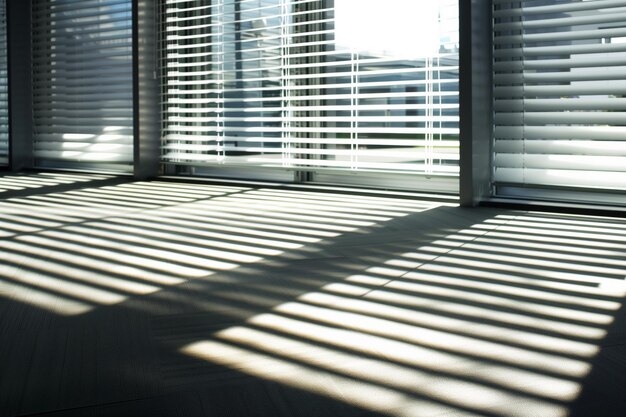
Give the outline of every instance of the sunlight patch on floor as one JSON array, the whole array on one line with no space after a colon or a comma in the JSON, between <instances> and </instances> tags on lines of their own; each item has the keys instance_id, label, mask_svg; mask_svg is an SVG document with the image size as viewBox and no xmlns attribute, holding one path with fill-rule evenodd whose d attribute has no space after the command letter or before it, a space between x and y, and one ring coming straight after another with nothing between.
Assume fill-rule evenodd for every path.
<instances>
[{"instance_id":1,"label":"sunlight patch on floor","mask_svg":"<svg viewBox=\"0 0 626 417\"><path fill-rule=\"evenodd\" d=\"M559 219L540 213L496 217L459 231L391 259L283 303L238 325L216 332L207 339L181 347L182 353L248 374L343 401L362 408L394 416L426 416L457 412L480 416L568 416L567 404L580 396L582 380L591 372L591 363L626 294L624 269L626 246L618 242L626 227L626 223L590 217L565 216Z\"/></svg>"},{"instance_id":2,"label":"sunlight patch on floor","mask_svg":"<svg viewBox=\"0 0 626 417\"><path fill-rule=\"evenodd\" d=\"M55 175L44 176L0 177L5 183L38 186L70 185L76 182L96 181L95 186L84 184L75 189L21 195L0 201L0 233L5 239L0 242L0 256L7 265L0 274L12 290L0 296L23 302L31 298L24 293L46 294L30 297L36 301L32 305L58 312L61 304L69 307L60 314L82 314L96 307L121 303L134 297L157 293L167 286L178 285L250 264L281 256L287 251L318 250L315 246L327 240L438 205L396 199L363 197L290 190L285 194L269 189L177 183L158 181L126 183L98 186L96 182L109 176ZM56 296L59 302L50 303Z\"/></svg>"}]
</instances>

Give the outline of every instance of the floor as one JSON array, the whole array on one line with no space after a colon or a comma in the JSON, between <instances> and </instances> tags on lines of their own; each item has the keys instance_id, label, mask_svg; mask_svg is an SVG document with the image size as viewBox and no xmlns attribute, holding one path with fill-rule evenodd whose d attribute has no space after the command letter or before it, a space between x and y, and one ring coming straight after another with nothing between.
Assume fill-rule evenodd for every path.
<instances>
[{"instance_id":1,"label":"floor","mask_svg":"<svg viewBox=\"0 0 626 417\"><path fill-rule=\"evenodd\" d=\"M435 416L594 417L626 415L626 219L495 209L463 209L445 201L404 199L381 195L353 195L330 190L302 190L280 187L166 182L131 182L103 175L37 173L0 177L0 416L195 416Z\"/></svg>"}]
</instances>

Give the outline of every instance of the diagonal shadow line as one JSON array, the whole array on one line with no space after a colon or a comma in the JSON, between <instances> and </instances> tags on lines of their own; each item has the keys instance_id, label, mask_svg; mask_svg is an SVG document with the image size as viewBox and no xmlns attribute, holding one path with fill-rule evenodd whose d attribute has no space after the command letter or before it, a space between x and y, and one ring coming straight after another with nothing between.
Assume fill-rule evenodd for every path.
<instances>
[{"instance_id":1,"label":"diagonal shadow line","mask_svg":"<svg viewBox=\"0 0 626 417\"><path fill-rule=\"evenodd\" d=\"M21 190L7 190L0 193L0 201L13 198L26 197L45 194L56 193L92 188L95 186L112 186L122 184L128 182L130 178L126 177L117 176L110 178L103 178L86 181L75 182L67 184L49 185L45 185L35 188L25 188ZM29 178L29 174L17 174L20 175L24 175L25 178ZM0 175L0 180L2 179L4 175Z\"/></svg>"},{"instance_id":2,"label":"diagonal shadow line","mask_svg":"<svg viewBox=\"0 0 626 417\"><path fill-rule=\"evenodd\" d=\"M433 395L417 392L408 388L376 381L362 376L358 376L337 370L310 364L302 360L298 360L280 352L269 352L243 343L224 340L220 340L220 343L224 343L229 345L241 348L248 352L269 356L273 359L277 359L285 363L295 365L307 371L320 372L327 375L333 375L339 377L346 378L355 383L362 383L386 389L390 389L397 393L403 394L413 399L419 400L423 400L456 410L471 413L475 413L479 412L481 417L501 417L501 414L478 407L474 407ZM496 386L496 390L506 393L514 394L520 396L520 400L525 399L534 399L553 404L563 404L563 402L553 400L519 391L506 389L501 386ZM405 363L400 365L406 369L411 369L423 372L428 372L427 369L421 369L417 367L407 367ZM465 382L476 383L475 380L460 378L454 378ZM434 376L447 376L446 374L434 372L429 372ZM481 387L486 387L491 388L490 384L481 383ZM300 339L310 344L310 340ZM333 346L333 350L340 351L340 350ZM365 354L361 357L365 360ZM385 359L385 364L389 361Z\"/></svg>"},{"instance_id":3,"label":"diagonal shadow line","mask_svg":"<svg viewBox=\"0 0 626 417\"><path fill-rule=\"evenodd\" d=\"M484 312L513 314L517 316L523 316L530 319L535 318L554 323L570 324L591 329L601 329L605 326L564 317L558 318L537 312L525 312L501 306L493 305L457 298L451 295L447 296L434 294L407 291L400 288L386 287L377 288L372 286L372 290L365 299L374 302L384 303L388 306L423 312L443 317L447 317L494 325L514 330L526 330L540 334L553 335L558 334L553 330L539 328L535 325L508 322L504 319L500 319L493 317L485 317L485 314L475 317L469 314L429 306L429 304L444 303L458 307L475 307ZM415 298L424 301L423 305L411 304L407 302L403 303L392 299L395 295ZM587 342L596 341L593 337L576 336L564 333L558 333L563 338ZM385 297L375 297L381 294L388 295Z\"/></svg>"},{"instance_id":4,"label":"diagonal shadow line","mask_svg":"<svg viewBox=\"0 0 626 417\"><path fill-rule=\"evenodd\" d=\"M536 274L528 274L523 271L513 272L498 268L499 265L509 265L505 263L494 262L488 266L461 266L459 261L476 259L469 256L458 257L454 256L447 256L438 260L435 266L425 263L424 267L408 271L397 279L411 280L407 274L418 273L425 275L455 278L460 279L456 284L450 281L450 285L463 287L463 280L470 280L477 283L492 284L496 286L533 290L548 294L561 295L606 301L620 299L622 296L606 294L585 294L582 289L594 290L599 288L601 284L547 277ZM491 274L505 274L515 279L510 281L499 279ZM561 284L570 287L575 287L582 291L557 287ZM559 272L563 271L555 268L544 270L548 272ZM477 273L469 275L462 272L470 269ZM616 276L601 278L621 281ZM476 276L480 272L484 273L484 277ZM450 263L451 258L456 261Z\"/></svg>"},{"instance_id":5,"label":"diagonal shadow line","mask_svg":"<svg viewBox=\"0 0 626 417\"><path fill-rule=\"evenodd\" d=\"M84 319L84 318L83 317L83 319Z\"/></svg>"},{"instance_id":6,"label":"diagonal shadow line","mask_svg":"<svg viewBox=\"0 0 626 417\"><path fill-rule=\"evenodd\" d=\"M99 221L105 221L110 218L114 218L130 214L131 213L116 213L106 216L100 216L93 218L88 218L74 222L66 222L57 226L49 227L42 227L35 231L27 232L15 233L16 236L39 234L43 231L50 231L59 230L69 226L87 225L92 222ZM132 213L139 213L155 211L168 207L176 207L186 203L173 202L172 204L164 204L150 208L132 208ZM222 197L223 195L212 196L195 199L193 202L207 201L218 197ZM117 185L127 183L127 180L116 179L114 184L110 185ZM229 192L226 194L236 194L245 192L248 190L238 190ZM33 193L30 195L50 194L46 192L40 193ZM93 185L79 188L88 189L94 187ZM57 204L61 205L64 203L60 200ZM2 202L2 197L0 194L0 205ZM119 207L125 207L122 203ZM24 205L25 209L27 209L26 203ZM82 208L90 209L88 206ZM103 198L103 204L106 202ZM15 236L11 236L12 239Z\"/></svg>"},{"instance_id":7,"label":"diagonal shadow line","mask_svg":"<svg viewBox=\"0 0 626 417\"><path fill-rule=\"evenodd\" d=\"M566 404L567 400L560 400L547 395L542 395L530 392L521 387L506 386L483 378L468 375L463 372L463 364L459 361L457 372L449 370L437 369L437 365L430 367L423 365L418 365L408 360L404 361L368 351L360 351L344 346L340 346L329 341L317 340L252 323L245 327L270 335L273 335L304 343L316 347L320 347L341 354L352 355L357 359L369 359L402 367L407 370L414 370L438 377L450 377L454 379L516 394L528 398L538 399ZM481 366L492 365L506 366L530 372L564 381L574 382L579 379L548 372L539 372L535 369L519 367L493 360L487 360L467 354L454 354L461 359L473 359L481 363ZM267 351L243 344L243 342L239 342L240 347L252 350L261 353L267 353ZM289 359L289 355L283 355L277 349L273 354L283 359L295 361L295 359ZM333 329L345 330L345 328L338 326L325 326ZM321 324L312 320L304 320L312 324ZM237 344L237 341L226 341L230 343ZM372 381L362 379L364 383ZM421 346L427 349L429 346Z\"/></svg>"},{"instance_id":8,"label":"diagonal shadow line","mask_svg":"<svg viewBox=\"0 0 626 417\"><path fill-rule=\"evenodd\" d=\"M499 305L493 305L456 297L452 295L433 294L426 292L410 291L392 287L375 285L366 283L357 283L360 287L371 290L367 294L372 294L380 292L391 295L402 295L413 298L418 298L424 301L423 305L395 302L389 298L379 299L375 297L368 297L364 299L375 303L383 301L386 305L428 312L445 317L467 319L469 316L454 312L447 311L428 306L433 302L442 302L461 307L466 306L479 308L484 311L493 312L511 313L531 318L545 319L550 321L594 328L603 328L604 326L570 318L549 316L536 311L521 311ZM278 274L272 273L274 285L270 287L263 283L256 284L245 279L238 279L243 276L241 271L233 271L227 274L230 278L222 283L212 279L214 291L226 290L231 286L235 286L239 289L235 294L243 297L247 294L256 295L265 292L274 296L296 298L306 289L313 287L319 292L345 295L324 288L327 284L336 282L321 274L317 275L313 272L307 273L307 279L297 280L293 278L283 278ZM490 319L482 317L468 320L484 321L502 326L509 326L513 329L524 329L541 332L536 326L530 327L519 324L503 324L502 320ZM451 288L445 285L433 284L433 286L445 290ZM343 274L349 274L354 271L345 269ZM554 334L550 330L545 330L545 334ZM581 337L581 342L589 339ZM553 304L550 303L542 303L549 306ZM300 287L300 283L307 284ZM320 279L315 281L316 277Z\"/></svg>"},{"instance_id":9,"label":"diagonal shadow line","mask_svg":"<svg viewBox=\"0 0 626 417\"><path fill-rule=\"evenodd\" d=\"M37 266L13 263L10 264L21 272L28 272L63 281L104 291L108 291L129 297L145 295L163 289L159 285L148 280L131 277L123 274L81 265L79 266L70 262L56 259L13 249L12 251L28 257L34 261L41 261L52 262L56 265L74 270L71 276L45 269L43 266ZM105 282L96 282L96 278L85 279L76 277L83 272L87 274L101 275ZM138 283L137 287L146 287L145 292L133 291L121 288L127 283L129 288ZM28 285L11 276L0 276L1 279L10 280L14 282L18 285ZM109 279L118 281L119 286L108 283L104 283ZM154 287L154 291L148 291L147 287ZM76 298L76 301L86 302L83 299ZM51 288L47 292L55 292ZM72 297L66 294L65 297Z\"/></svg>"},{"instance_id":10,"label":"diagonal shadow line","mask_svg":"<svg viewBox=\"0 0 626 417\"><path fill-rule=\"evenodd\" d=\"M469 293L487 297L491 299L497 298L502 300L520 302L527 304L533 304L539 306L551 306L596 314L611 314L612 310L602 309L594 306L578 305L574 305L570 302L566 301L560 301L537 298L527 295L498 291L494 289L470 287L462 283L446 282L439 282L428 278L447 277L456 277L473 282L479 282L484 281L480 279L476 279L458 274L444 274L429 271L420 275L420 280L406 277L394 278L390 281L400 284L408 284L408 286L398 285L393 285L381 287L376 286L372 286L372 290L380 289L391 290L408 294L416 293L434 297L446 297L438 294L428 294L423 288L413 287L410 284L416 284L422 286L433 287L456 291L464 291ZM578 293L573 295L581 300L607 301L604 297L597 297L593 296L585 297ZM468 300L468 304L485 305L493 305L487 303L478 301L472 302ZM514 288L517 286L504 283L497 284L506 288ZM550 294L559 295L559 293L546 291L546 294ZM541 316L541 312L529 312L529 314L535 314ZM356 281L354 284L361 286L365 284ZM578 319L571 317L572 322L576 322ZM610 298L612 303L617 298ZM377 276L372 273L367 276ZM387 279L390 277L378 276ZM498 309L498 306L493 306L494 309ZM509 310L508 306L505 310Z\"/></svg>"},{"instance_id":11,"label":"diagonal shadow line","mask_svg":"<svg viewBox=\"0 0 626 417\"><path fill-rule=\"evenodd\" d=\"M503 346L518 348L528 352L546 353L553 356L557 355L554 349L543 348L505 339L481 335L460 329L454 330L433 324L417 323L409 319L404 319L396 317L392 318L379 314L337 305L331 305L321 304L300 299L296 299L292 302L318 308L353 314L360 316L398 324L405 324L410 327L428 329L446 334L460 336L474 340L490 342ZM235 293L228 294L216 288L208 298L214 303L239 305L243 307L251 308L260 312L266 311L270 314L276 314L290 316L299 321L308 321L312 323L317 323L316 319L306 317L285 311L278 312L267 308L280 301L272 291L262 291L257 289L254 293L245 294ZM560 357L579 360L587 357L583 355L563 352L558 354ZM578 342L590 343L590 340L570 339L563 336L562 340L571 340ZM471 323L482 324L481 319L466 320ZM341 327L341 325L324 322L324 325L332 327ZM366 334L367 330L361 329L357 331ZM383 336L390 340L395 338L391 336ZM505 330L507 326L498 326ZM546 335L556 337L554 333ZM468 353L468 357L476 357ZM402 341L400 337L395 340Z\"/></svg>"},{"instance_id":12,"label":"diagonal shadow line","mask_svg":"<svg viewBox=\"0 0 626 417\"><path fill-rule=\"evenodd\" d=\"M235 292L231 292L232 296L225 298L231 306L234 304L240 305L243 307L251 307L251 304L254 304L253 300L246 297L247 293L258 300L261 293L267 293L270 297L267 302L263 302L252 309L258 312L270 308L275 304L280 303L281 299L279 298L275 298L276 295L284 297L287 294L281 293L277 294L266 286L259 285L259 286L249 291L244 288L240 288ZM211 304L217 301L216 297L223 298L218 296L221 292L220 287L212 286L210 294L204 297L205 301L210 300ZM311 288L294 289L294 292L301 292ZM273 284L277 286L282 284L282 282L277 282ZM289 297L297 295L293 294Z\"/></svg>"},{"instance_id":13,"label":"diagonal shadow line","mask_svg":"<svg viewBox=\"0 0 626 417\"><path fill-rule=\"evenodd\" d=\"M624 375L626 352L626 345L624 341L624 332L626 328L626 307L623 305L621 310L615 314L616 319L608 329L608 336L601 343L600 353L590 360L591 372L581 381L582 393L569 406L570 412L568 417L587 417L595 415L605 417L623 417L626 413L626 397L624 393L626 389L626 379ZM618 334L614 338L613 334Z\"/></svg>"},{"instance_id":14,"label":"diagonal shadow line","mask_svg":"<svg viewBox=\"0 0 626 417\"><path fill-rule=\"evenodd\" d=\"M365 289L371 289L368 293L362 295L358 298L373 303L381 303L384 301L385 305L393 306L399 308L433 313L443 317L464 318L469 317L457 312L445 311L429 305L428 301L446 301L452 304L460 306L467 306L474 305L479 306L485 310L495 312L499 311L503 312L512 310L503 308L500 306L493 306L477 302L473 303L465 299L456 298L452 295L447 296L409 291L398 288L383 286L377 286L366 284L359 284ZM369 297L369 294L374 294L374 292L383 292L392 295L396 294L410 296L426 301L423 305L416 305L404 304L388 299L378 299L375 297ZM266 285L245 285L242 283L239 287L242 293L249 292L254 294L265 291L275 294L285 296L285 291L277 291L276 287L270 288ZM596 327L601 328L605 326L594 324L582 321L571 320L566 317L558 318L546 316L538 312L534 313L530 312L527 317L543 318L564 323L572 322L582 326ZM348 294L336 291L329 288L318 288L318 292L337 295L338 297L351 296ZM489 319L487 318L480 319L474 318L478 321L482 320L489 321L503 325L503 323L493 318ZM292 292L297 291L297 283L285 279L286 283L296 287ZM527 326L514 324L507 324L513 328L527 328ZM544 304L549 306L557 304L555 303L544 302L535 304L539 305ZM281 279L276 277L276 286L282 284ZM569 309L579 311L578 307L569 305ZM443 289L450 288L443 285L433 285ZM581 341L587 339L581 336ZM548 329L545 333L552 333ZM541 332L540 328L534 330Z\"/></svg>"},{"instance_id":15,"label":"diagonal shadow line","mask_svg":"<svg viewBox=\"0 0 626 417\"><path fill-rule=\"evenodd\" d=\"M510 309L457 298L449 296L439 296L435 294L419 293L418 291L417 295L434 300L439 300L453 302L459 304L472 305L476 305L491 309L503 311L509 311ZM245 275L254 276L254 268L249 272L244 271L241 266L237 271L232 271L227 274L231 283L239 285L245 285ZM311 289L310 280L315 276L315 272L308 272L306 280L302 280L308 284L300 290L293 276L288 283L289 287L293 289L292 296L297 296L298 292ZM382 288L374 285L358 284L362 286L365 285L373 290L382 289L389 292L410 295L416 295L416 292L410 292L395 288L386 287ZM553 302L539 301L525 297L516 297L513 295L504 295L501 297L513 300L536 302L545 305L556 305ZM460 287L438 283L431 284L439 288L445 288L461 290L466 290L466 287ZM525 312L531 316L541 317L554 320L554 317L542 315L541 313ZM315 285L324 285L329 283L328 279L320 279ZM188 284L199 290L200 281ZM343 269L343 274L348 274L355 271L352 269ZM563 322L568 322L579 323L579 321L563 318ZM472 290L472 292L483 293L491 295L489 291ZM255 290L263 290L263 283L258 286L255 286ZM272 274L274 275L280 272L278 268L274 268ZM568 303L562 303L564 307L572 308ZM215 283L215 277L211 277L210 280ZM324 278L324 274L319 274L319 278ZM590 311L597 311L599 310L591 308ZM402 279L396 279L396 281L402 281ZM226 276L222 273L221 276Z\"/></svg>"},{"instance_id":16,"label":"diagonal shadow line","mask_svg":"<svg viewBox=\"0 0 626 417\"><path fill-rule=\"evenodd\" d=\"M245 190L239 190L208 197L200 198L195 198L193 201L181 203L177 202L173 202L168 204L160 204L150 208L134 207L132 209L135 214L145 213L162 209L168 207L177 207L209 200L222 199L235 194L244 194L250 190L243 189ZM49 230L61 228L70 225L79 225L83 223L87 223L97 221L105 221L109 218L113 218L125 215L123 214L117 214L110 216L102 216L94 218L89 218L82 221L73 222L64 224L46 229L44 226L43 230ZM330 212L318 220L322 221L325 217L329 217L334 213ZM125 207L124 203L120 203L119 207ZM42 230L41 228L33 233L36 233ZM102 204L106 204L104 198ZM59 204L61 204L62 200L59 200ZM21 234L27 234L26 232Z\"/></svg>"},{"instance_id":17,"label":"diagonal shadow line","mask_svg":"<svg viewBox=\"0 0 626 417\"><path fill-rule=\"evenodd\" d=\"M482 416L501 415L482 408L474 407L447 400L438 395L431 395L382 381L377 381L370 378L354 375L346 371L342 372L331 368L310 363L305 360L295 358L281 351L269 351L265 349L260 349L243 342L218 338L217 342L240 347L247 352L257 353L302 367L312 371L335 375L349 379L354 382L361 382L375 385L381 388L390 389L398 393L406 394L416 399L424 399L460 410L471 411L480 411ZM308 339L261 328L263 333L269 335L273 334L282 337L287 337L291 340L304 342L309 346L324 348L329 347L335 353L344 353L352 356L356 359L363 360L371 359L375 361L381 361L388 365L402 367L403 371L415 371L425 373L438 377L451 377L458 381L470 383L485 388L491 388L503 394L510 394L519 396L518 400L529 399L535 399L554 404L564 404L568 402L527 392L520 388L505 387L499 384L469 377L464 377L454 373L433 370L428 368L404 363L363 353L355 353L354 351ZM220 368L224 365L209 363L199 365L208 369ZM237 367L229 372L238 373ZM485 366L489 365L489 361L482 361ZM196 359L189 359L192 364ZM169 345L174 349L174 344Z\"/></svg>"}]
</instances>

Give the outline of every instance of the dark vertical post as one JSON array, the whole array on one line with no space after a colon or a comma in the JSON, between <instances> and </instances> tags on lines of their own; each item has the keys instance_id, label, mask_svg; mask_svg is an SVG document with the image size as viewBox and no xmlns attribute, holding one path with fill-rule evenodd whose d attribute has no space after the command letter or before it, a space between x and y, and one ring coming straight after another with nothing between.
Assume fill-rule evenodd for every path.
<instances>
[{"instance_id":1,"label":"dark vertical post","mask_svg":"<svg viewBox=\"0 0 626 417\"><path fill-rule=\"evenodd\" d=\"M464 206L474 206L491 196L493 118L492 35L492 2L488 0L459 0L460 63L460 203Z\"/></svg>"},{"instance_id":2,"label":"dark vertical post","mask_svg":"<svg viewBox=\"0 0 626 417\"><path fill-rule=\"evenodd\" d=\"M134 114L134 176L138 179L147 179L159 175L161 114L158 57L158 2L153 0L133 0L133 72Z\"/></svg>"},{"instance_id":3,"label":"dark vertical post","mask_svg":"<svg viewBox=\"0 0 626 417\"><path fill-rule=\"evenodd\" d=\"M32 73L31 28L31 0L7 0L7 28L9 96L9 158L10 168L14 171L18 171L24 168L31 168L33 164L33 142Z\"/></svg>"}]
</instances>

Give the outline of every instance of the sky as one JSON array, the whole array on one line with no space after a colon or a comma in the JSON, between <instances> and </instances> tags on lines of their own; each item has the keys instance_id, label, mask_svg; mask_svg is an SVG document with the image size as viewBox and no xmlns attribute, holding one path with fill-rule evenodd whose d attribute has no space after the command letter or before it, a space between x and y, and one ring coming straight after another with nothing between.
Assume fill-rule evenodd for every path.
<instances>
[{"instance_id":1,"label":"sky","mask_svg":"<svg viewBox=\"0 0 626 417\"><path fill-rule=\"evenodd\" d=\"M355 51L382 54L405 58L416 58L436 55L439 48L440 38L438 16L440 1L396 0L335 0L336 24L336 39L338 47L345 47Z\"/></svg>"}]
</instances>

